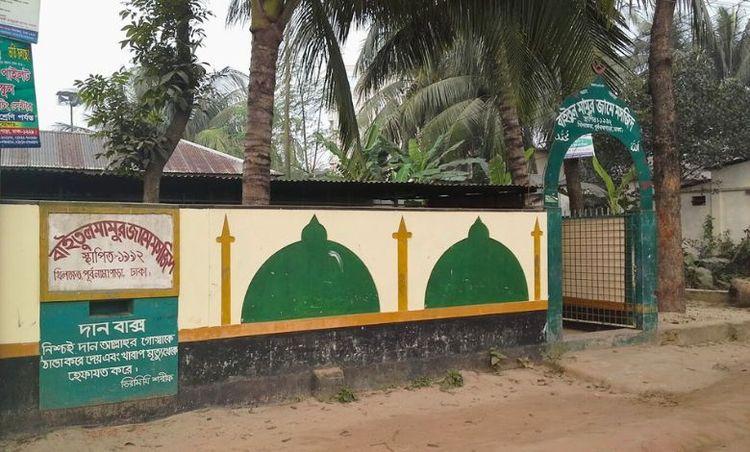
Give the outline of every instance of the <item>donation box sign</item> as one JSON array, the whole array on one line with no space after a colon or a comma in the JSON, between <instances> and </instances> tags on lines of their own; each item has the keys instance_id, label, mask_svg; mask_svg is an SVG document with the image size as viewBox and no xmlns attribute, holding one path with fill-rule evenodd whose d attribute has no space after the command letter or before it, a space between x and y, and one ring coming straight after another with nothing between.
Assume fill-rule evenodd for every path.
<instances>
[{"instance_id":1,"label":"donation box sign","mask_svg":"<svg viewBox=\"0 0 750 452\"><path fill-rule=\"evenodd\" d=\"M137 399L173 395L177 393L178 351L177 324L177 298L153 298L122 301L113 306L111 301L88 302L43 303L41 307L40 376L40 409L58 409L118 402ZM119 310L96 309L116 306Z\"/></svg>"},{"instance_id":2,"label":"donation box sign","mask_svg":"<svg viewBox=\"0 0 750 452\"><path fill-rule=\"evenodd\" d=\"M42 260L41 277L41 300L48 301L83 300L143 297L176 296L178 291L177 228L177 209L123 209L90 207L66 208L50 204L42 209L42 249L46 258Z\"/></svg>"}]
</instances>

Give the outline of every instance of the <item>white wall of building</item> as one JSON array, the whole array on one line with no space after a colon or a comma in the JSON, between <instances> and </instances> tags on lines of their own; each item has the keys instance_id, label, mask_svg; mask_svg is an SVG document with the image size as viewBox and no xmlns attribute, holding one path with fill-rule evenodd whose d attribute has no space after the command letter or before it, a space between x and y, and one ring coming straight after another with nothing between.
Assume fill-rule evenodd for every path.
<instances>
[{"instance_id":1,"label":"white wall of building","mask_svg":"<svg viewBox=\"0 0 750 452\"><path fill-rule=\"evenodd\" d=\"M722 233L726 230L734 241L738 241L745 237L745 229L750 228L750 160L711 171L711 181L699 185L683 188L681 196L681 216L683 237L687 239L697 239L701 237L705 220L708 215L714 216L714 233ZM694 205L702 199L705 195L705 205Z\"/></svg>"}]
</instances>

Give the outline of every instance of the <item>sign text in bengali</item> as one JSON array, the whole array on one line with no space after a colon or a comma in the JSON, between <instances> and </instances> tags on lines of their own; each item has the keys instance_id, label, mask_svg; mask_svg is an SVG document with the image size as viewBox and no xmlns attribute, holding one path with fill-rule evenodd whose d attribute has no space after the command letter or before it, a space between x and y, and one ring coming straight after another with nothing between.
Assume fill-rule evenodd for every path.
<instances>
[{"instance_id":1,"label":"sign text in bengali","mask_svg":"<svg viewBox=\"0 0 750 452\"><path fill-rule=\"evenodd\" d=\"M133 312L109 316L89 315L89 302L48 303L42 305L42 340L40 344L40 406L44 409L63 408L174 394L177 386L177 370L178 348L176 325L176 299L133 299Z\"/></svg>"},{"instance_id":2,"label":"sign text in bengali","mask_svg":"<svg viewBox=\"0 0 750 452\"><path fill-rule=\"evenodd\" d=\"M176 269L176 252L174 218L169 210L164 213L144 214L135 213L125 214L50 212L47 217L46 252L48 292L91 292L133 290L153 290L173 288Z\"/></svg>"}]
</instances>

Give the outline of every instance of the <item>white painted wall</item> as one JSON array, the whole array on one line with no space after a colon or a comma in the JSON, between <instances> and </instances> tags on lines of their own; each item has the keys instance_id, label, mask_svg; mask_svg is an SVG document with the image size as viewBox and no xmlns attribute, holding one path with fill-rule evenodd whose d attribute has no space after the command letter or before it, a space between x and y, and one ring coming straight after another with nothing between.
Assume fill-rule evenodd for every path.
<instances>
[{"instance_id":1,"label":"white painted wall","mask_svg":"<svg viewBox=\"0 0 750 452\"><path fill-rule=\"evenodd\" d=\"M9 343L22 343L39 341L40 272L39 207L35 205L0 205L0 344Z\"/></svg>"},{"instance_id":2,"label":"white painted wall","mask_svg":"<svg viewBox=\"0 0 750 452\"><path fill-rule=\"evenodd\" d=\"M479 217L488 228L492 238L504 244L513 252L524 270L529 295L534 296L534 260L532 231L537 220L543 232L540 251L541 299L547 300L547 234L546 213L539 211L512 212L492 211L448 211L346 210L207 208L203 209L180 209L180 265L179 328L193 328L219 325L221 318L221 263L220 244L215 240L221 233L225 214L229 221L231 233L236 239L231 248L232 280L232 323L239 323L245 292L254 274L268 258L282 248L300 239L301 231L315 214L326 229L330 240L340 243L358 255L370 271L378 292L382 312L397 311L397 243L391 235L397 231L402 216L413 235L409 242L409 310L423 310L426 286L433 267L442 254L455 243L466 238L472 224ZM35 342L39 340L40 272L40 210L38 205L0 205L0 345Z\"/></svg>"},{"instance_id":3,"label":"white painted wall","mask_svg":"<svg viewBox=\"0 0 750 452\"><path fill-rule=\"evenodd\" d=\"M711 181L703 184L684 188L681 194L681 217L683 233L683 237L687 239L697 239L702 236L703 224L707 215L714 216L714 231L719 234L728 231L731 238L735 241L741 240L745 235L744 229L750 228L750 160L711 171ZM706 196L706 204L702 206L692 206L692 199L697 196Z\"/></svg>"},{"instance_id":4,"label":"white painted wall","mask_svg":"<svg viewBox=\"0 0 750 452\"><path fill-rule=\"evenodd\" d=\"M547 271L546 216L545 212L433 211L412 211L273 209L264 210L234 209L180 209L180 304L179 329L221 325L221 291L220 246L215 240L221 233L225 214L235 240L231 249L231 315L232 323L240 323L243 300L250 281L264 262L282 248L300 240L302 230L315 214L327 231L328 239L346 246L362 260L372 275L379 297L381 312L397 312L397 243L391 234L397 231L402 216L411 235L408 248L409 268L409 310L424 310L424 297L428 280L435 263L450 246L467 237L471 226L478 216L489 229L491 237L507 246L518 259L525 273L529 296L534 292L534 264L532 230L537 219L544 234L541 241L541 299L547 300Z\"/></svg>"}]
</instances>

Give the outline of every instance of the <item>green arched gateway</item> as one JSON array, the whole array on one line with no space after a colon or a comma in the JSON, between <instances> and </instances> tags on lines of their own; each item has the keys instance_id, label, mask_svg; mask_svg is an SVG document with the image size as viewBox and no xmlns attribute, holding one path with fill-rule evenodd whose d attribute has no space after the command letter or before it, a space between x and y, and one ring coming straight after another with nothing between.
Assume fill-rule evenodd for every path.
<instances>
[{"instance_id":1,"label":"green arched gateway","mask_svg":"<svg viewBox=\"0 0 750 452\"><path fill-rule=\"evenodd\" d=\"M648 162L642 148L640 127L634 114L626 104L612 93L602 77L598 76L591 85L565 100L555 121L554 138L545 172L544 203L548 218L548 280L549 302L547 332L548 340L559 340L562 328L562 219L558 193L559 176L564 157L571 144L580 136L591 133L606 133L618 139L628 150L635 164L639 182L640 208L634 219L637 230L635 243L636 259L635 265L636 273L635 301L638 326L646 331L656 327L655 286L655 260L656 256L653 190Z\"/></svg>"},{"instance_id":2,"label":"green arched gateway","mask_svg":"<svg viewBox=\"0 0 750 452\"><path fill-rule=\"evenodd\" d=\"M284 247L269 258L260 268L250 283L244 299L242 311L242 322L246 323L374 312L380 312L377 290L370 273L362 261L350 250L341 244L328 240L326 230L314 215L302 232L301 240Z\"/></svg>"},{"instance_id":3,"label":"green arched gateway","mask_svg":"<svg viewBox=\"0 0 750 452\"><path fill-rule=\"evenodd\" d=\"M469 230L468 237L451 246L440 258L432 270L427 286L425 298L425 308L432 308L528 300L528 288L523 269L514 254L503 244L491 238L487 227L478 217Z\"/></svg>"}]
</instances>

